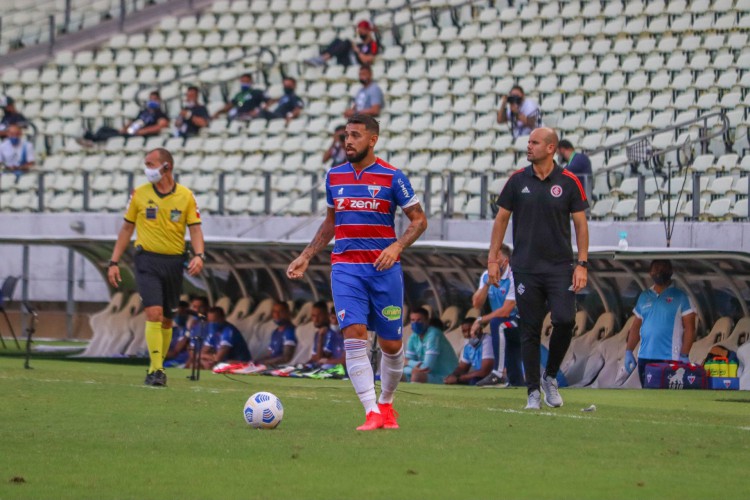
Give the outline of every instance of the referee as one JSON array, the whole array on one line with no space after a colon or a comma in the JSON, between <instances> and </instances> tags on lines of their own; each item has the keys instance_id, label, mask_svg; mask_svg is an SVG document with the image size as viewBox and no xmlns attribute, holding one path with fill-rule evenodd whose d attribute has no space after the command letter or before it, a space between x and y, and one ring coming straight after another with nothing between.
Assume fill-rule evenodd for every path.
<instances>
[{"instance_id":1,"label":"referee","mask_svg":"<svg viewBox=\"0 0 750 500\"><path fill-rule=\"evenodd\" d=\"M145 308L146 322L145 334L150 356L150 366L145 381L146 386L165 386L167 378L163 368L163 360L168 350L172 334L172 318L179 301L186 258L185 238L185 227L189 228L191 242L195 255L187 266L188 273L193 277L201 272L205 258L204 243L199 210L193 193L187 188L176 183L173 176L174 165L172 156L166 149L158 148L146 154L144 171L149 182L138 187L133 191L127 206L123 224L117 239L108 268L108 280L113 287L117 288L121 280L118 262L130 242L134 230L137 230L135 264L137 287Z\"/></svg>"},{"instance_id":2,"label":"referee","mask_svg":"<svg viewBox=\"0 0 750 500\"><path fill-rule=\"evenodd\" d=\"M501 193L498 202L500 208L493 226L488 263L489 282L496 287L500 276L500 250L512 212L513 220L513 245L512 266L514 275L522 338L522 351L528 391L527 409L540 409L540 381L546 405L559 408L564 403L559 393L556 377L571 340L575 317L575 293L583 289L587 282L588 229L585 211L588 205L583 187L575 175L557 165L553 160L558 144L558 137L551 128L537 128L530 134L527 151L527 158L531 165L515 172L509 179ZM551 311L553 330L549 345L549 354L545 371L540 380L540 343L542 323L547 310ZM570 220L571 214L576 234L578 261L574 261L571 240Z\"/></svg>"}]
</instances>

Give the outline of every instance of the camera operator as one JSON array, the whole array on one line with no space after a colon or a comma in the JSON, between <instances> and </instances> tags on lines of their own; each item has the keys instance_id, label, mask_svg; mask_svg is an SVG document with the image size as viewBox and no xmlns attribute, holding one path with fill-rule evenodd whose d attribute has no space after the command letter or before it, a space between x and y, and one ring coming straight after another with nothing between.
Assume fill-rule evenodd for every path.
<instances>
[{"instance_id":1,"label":"camera operator","mask_svg":"<svg viewBox=\"0 0 750 500\"><path fill-rule=\"evenodd\" d=\"M539 118L539 106L531 99L526 99L524 91L521 86L516 85L511 88L509 95L504 95L499 109L497 113L497 120L499 124L509 123L514 140L521 136L525 136L530 135L531 131L541 125Z\"/></svg>"}]
</instances>

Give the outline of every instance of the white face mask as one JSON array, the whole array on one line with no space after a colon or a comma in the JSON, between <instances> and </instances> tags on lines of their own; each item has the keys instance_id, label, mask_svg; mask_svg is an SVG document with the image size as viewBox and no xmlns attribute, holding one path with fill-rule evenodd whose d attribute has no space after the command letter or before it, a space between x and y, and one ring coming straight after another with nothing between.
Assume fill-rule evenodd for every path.
<instances>
[{"instance_id":1,"label":"white face mask","mask_svg":"<svg viewBox=\"0 0 750 500\"><path fill-rule=\"evenodd\" d=\"M148 181L154 184L160 181L162 177L161 169L167 165L163 163L161 167L156 168L152 168L144 167L144 173Z\"/></svg>"},{"instance_id":2,"label":"white face mask","mask_svg":"<svg viewBox=\"0 0 750 500\"><path fill-rule=\"evenodd\" d=\"M340 331L340 326L337 324L331 324L329 327L331 330L337 333Z\"/></svg>"}]
</instances>

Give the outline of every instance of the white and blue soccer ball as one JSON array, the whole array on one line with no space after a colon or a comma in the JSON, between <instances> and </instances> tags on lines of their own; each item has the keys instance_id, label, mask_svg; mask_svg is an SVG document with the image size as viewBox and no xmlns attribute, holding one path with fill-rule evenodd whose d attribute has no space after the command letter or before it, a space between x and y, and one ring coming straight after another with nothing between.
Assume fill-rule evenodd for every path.
<instances>
[{"instance_id":1,"label":"white and blue soccer ball","mask_svg":"<svg viewBox=\"0 0 750 500\"><path fill-rule=\"evenodd\" d=\"M278 426L282 422L284 411L282 403L274 394L267 392L259 392L252 395L245 404L243 414L245 421L254 428L259 429L272 429Z\"/></svg>"}]
</instances>

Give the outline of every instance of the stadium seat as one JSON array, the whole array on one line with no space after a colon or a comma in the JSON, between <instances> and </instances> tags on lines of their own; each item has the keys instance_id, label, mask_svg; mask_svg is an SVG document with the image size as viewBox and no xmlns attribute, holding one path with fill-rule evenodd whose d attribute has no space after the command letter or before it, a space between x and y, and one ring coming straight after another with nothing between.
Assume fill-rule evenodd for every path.
<instances>
[{"instance_id":1,"label":"stadium seat","mask_svg":"<svg viewBox=\"0 0 750 500\"><path fill-rule=\"evenodd\" d=\"M729 337L734 323L730 317L721 317L716 321L708 334L702 338L694 342L689 353L690 361L693 363L702 365L710 349L716 344Z\"/></svg>"}]
</instances>

